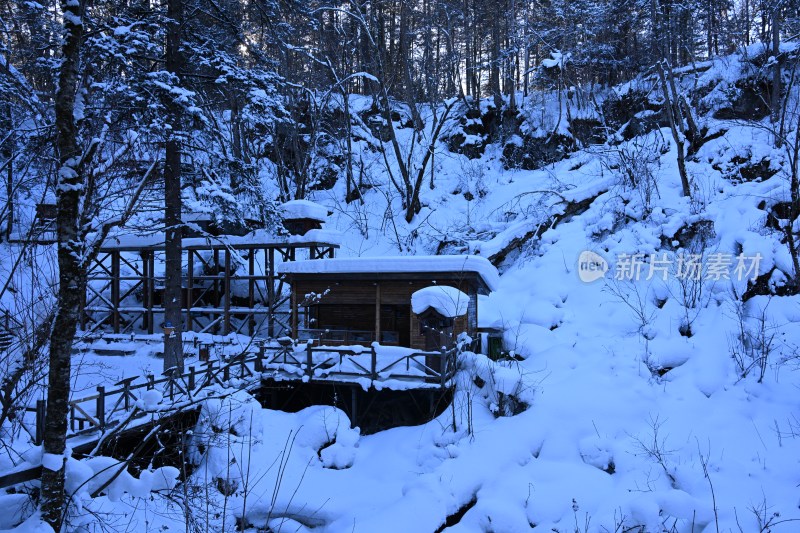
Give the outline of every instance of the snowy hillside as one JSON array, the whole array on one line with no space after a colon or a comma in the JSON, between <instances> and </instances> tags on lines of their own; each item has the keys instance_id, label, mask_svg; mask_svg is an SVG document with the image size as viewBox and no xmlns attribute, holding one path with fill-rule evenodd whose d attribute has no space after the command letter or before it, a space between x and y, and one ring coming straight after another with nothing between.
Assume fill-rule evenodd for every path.
<instances>
[{"instance_id":1,"label":"snowy hillside","mask_svg":"<svg viewBox=\"0 0 800 533\"><path fill-rule=\"evenodd\" d=\"M796 117L785 124L786 142L776 147L776 128L767 115L746 116L741 107L742 81L758 78L760 66L743 55L731 55L687 69L677 77L681 92L688 93L701 136L685 157L692 195L683 196L675 140L660 111L665 105L656 73L596 94L596 104L576 105L568 119L556 100L540 93L522 101L517 128L496 139L472 129L461 103L455 103L424 175L420 211L409 224L403 218L403 200L390 184L398 164L373 148L383 142L360 117L370 106L369 98L351 97L357 158L365 179L361 200L347 202L343 179L330 189L313 191L308 197L333 212L325 227L344 234L338 257L455 253L483 255L497 265L501 275L496 291L479 302L480 323L502 329L506 352L499 362L467 351L461 356L453 405L427 424L362 435L339 409L318 405L293 414L263 409L245 393L205 403L188 452L196 468L171 498L138 498L148 480L123 479L129 486L86 501L86 508L128 531L183 531L188 523L202 531L507 532L528 531L599 532L800 531L800 424L797 399L800 382L800 303L783 214L790 201L791 167L797 164ZM413 145L414 128L397 126L398 143L418 169L436 121L423 111L426 127ZM523 160L513 152L549 142L552 134L560 149L542 148L546 163ZM616 123L603 110L642 97L627 121ZM595 123L600 134L580 137L570 120ZM793 92L787 105L795 114L800 104ZM464 144L482 145L478 151L463 150Z\"/></svg>"},{"instance_id":2,"label":"snowy hillside","mask_svg":"<svg viewBox=\"0 0 800 533\"><path fill-rule=\"evenodd\" d=\"M500 145L489 144L481 158L469 159L440 147L435 158L436 188L422 192L423 209L410 226L386 216L388 198L376 190L386 177L372 152L374 189L366 192L365 204L341 202L342 190L321 191L312 196L335 212L335 224L346 236L340 256L358 256L455 250L493 257L514 239L534 231L500 262L502 274L498 290L480 304L482 322L503 326L509 358L496 364L479 355L464 355L454 407L426 425L361 436L332 408L311 408L295 415L262 410L248 401L234 408L232 420L242 428L216 444L218 457L203 458L193 480L230 476L228 454L234 454L234 475L242 488L227 499L212 490L217 505L227 504L227 516L214 513L212 523L230 523L243 512L249 525L289 531L651 531L796 531L800 515L797 486L800 481L796 365L800 347L800 299L783 288L793 271L788 249L769 221L772 206L788 200L788 149L776 149L766 120L713 119L721 98L699 115L709 138L687 162L693 197L682 197L670 128L577 150L566 159L535 170L504 169ZM716 60L699 74L682 78L684 84L710 88L706 103L733 85L743 67L738 56ZM608 263L604 278L582 282L580 256L589 250ZM572 204L589 199L588 205L568 217L553 219ZM226 404L208 415L230 419ZM625 182L629 170L639 182ZM745 171L760 168L755 177Z\"/></svg>"},{"instance_id":3,"label":"snowy hillside","mask_svg":"<svg viewBox=\"0 0 800 533\"><path fill-rule=\"evenodd\" d=\"M793 270L782 236L766 227L770 206L788 199L786 174L780 171L768 179L736 179L735 161L759 163L765 156L776 171L788 164L786 153L772 148L772 139L761 123L707 119L707 128L727 131L702 146L688 166L695 190L693 199L681 198L673 147L666 127L613 147L592 147L538 171L502 171L493 147L479 160L467 161L449 154L440 156L441 171L451 182L424 196L429 206L419 233L432 240L456 234L465 239L470 251L488 255L509 236L523 233L559 210L559 199L595 198L587 211L546 231L505 263L500 287L485 304L505 328L507 346L524 360L505 363L495 376L499 388L522 391L532 399L529 408L517 416L496 418L492 397L467 378L481 370L468 369L456 406L458 431L452 432L446 416L422 428L399 429L359 440L350 475L332 471L329 484L346 477L360 497L333 513L342 529L352 522L358 531L374 530L370 524L398 524L398 530L435 530L445 517L469 509L448 531L521 531L530 528L564 531L622 531L644 526L647 531L794 531L798 517L798 457L795 365L800 345L800 299L763 294L741 301L752 273L736 270L737 260L759 257L758 274L771 273L770 282L779 282ZM629 153L654 182L649 193L621 184L619 154ZM578 257L589 249L611 263L606 278L589 283L580 281ZM702 253L702 279L677 279L679 255ZM699 81L730 72L727 59L712 66ZM380 489L365 489L361 476L380 470ZM627 256L635 258L641 280L623 268ZM370 253L359 240L351 252ZM465 191L480 191L470 203L463 197ZM301 482L298 499L308 501ZM322 506L330 512L336 500ZM726 267L715 275L714 264Z\"/></svg>"}]
</instances>

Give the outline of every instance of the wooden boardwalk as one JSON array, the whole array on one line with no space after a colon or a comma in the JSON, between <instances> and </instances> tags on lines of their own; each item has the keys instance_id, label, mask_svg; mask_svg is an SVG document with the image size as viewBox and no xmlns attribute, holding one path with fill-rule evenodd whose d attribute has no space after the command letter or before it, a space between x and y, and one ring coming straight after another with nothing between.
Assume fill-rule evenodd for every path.
<instances>
[{"instance_id":1,"label":"wooden boardwalk","mask_svg":"<svg viewBox=\"0 0 800 533\"><path fill-rule=\"evenodd\" d=\"M241 390L257 391L265 380L272 382L299 383L321 382L341 384L366 390L448 389L452 386L456 368L456 350L425 352L391 348L389 354L381 353L382 347L329 347L307 344L299 349L292 344L274 346L260 341L253 349L223 360L205 362L198 366L191 366L183 373L167 372L159 378L153 375L127 377L110 387L98 386L94 393L69 401L68 441L72 447L90 451L111 432L119 433L154 423L156 416L168 416L197 406L201 401L210 397L223 397ZM41 473L41 466L29 467L0 475L0 488L37 479ZM34 419L34 444L39 445L43 441L46 400L38 400L36 405L26 409L27 416Z\"/></svg>"}]
</instances>

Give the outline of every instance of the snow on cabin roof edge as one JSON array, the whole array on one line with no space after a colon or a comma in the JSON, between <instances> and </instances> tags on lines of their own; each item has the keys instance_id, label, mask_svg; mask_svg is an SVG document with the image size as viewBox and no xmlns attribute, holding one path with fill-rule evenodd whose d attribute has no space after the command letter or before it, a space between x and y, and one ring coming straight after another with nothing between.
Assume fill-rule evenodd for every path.
<instances>
[{"instance_id":1,"label":"snow on cabin roof edge","mask_svg":"<svg viewBox=\"0 0 800 533\"><path fill-rule=\"evenodd\" d=\"M499 275L495 267L484 257L471 255L440 255L436 256L397 256L363 257L325 259L293 261L280 264L277 269L280 274L340 274L377 273L444 272L473 272L479 274L491 292L497 289L499 282Z\"/></svg>"}]
</instances>

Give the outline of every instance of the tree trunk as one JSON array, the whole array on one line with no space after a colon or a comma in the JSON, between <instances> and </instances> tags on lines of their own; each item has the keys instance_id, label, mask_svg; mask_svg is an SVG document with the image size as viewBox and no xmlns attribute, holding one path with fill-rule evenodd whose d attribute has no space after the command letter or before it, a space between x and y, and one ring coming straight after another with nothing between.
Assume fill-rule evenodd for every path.
<instances>
[{"instance_id":1,"label":"tree trunk","mask_svg":"<svg viewBox=\"0 0 800 533\"><path fill-rule=\"evenodd\" d=\"M419 112L416 102L414 82L411 70L411 52L410 35L412 23L409 9L406 5L406 0L400 0L399 40L398 50L399 56L399 65L403 81L402 85L405 96L406 102L409 107L413 124L415 131L420 132L424 125Z\"/></svg>"},{"instance_id":2,"label":"tree trunk","mask_svg":"<svg viewBox=\"0 0 800 533\"><path fill-rule=\"evenodd\" d=\"M84 0L70 0L62 3L64 31L64 37L55 104L55 117L59 168L56 192L57 202L57 232L59 280L57 308L50 339L49 368L44 441L43 446L44 456L41 485L41 517L56 531L60 530L66 508L64 489L65 457L72 346L78 323L81 295L85 292L86 280L80 264L82 253L79 231L79 208L85 182L77 141L77 127L74 114L77 85L79 77L80 47L83 31L82 19L84 11Z\"/></svg>"},{"instance_id":3,"label":"tree trunk","mask_svg":"<svg viewBox=\"0 0 800 533\"><path fill-rule=\"evenodd\" d=\"M658 71L664 95L665 103L664 108L668 118L674 142L676 144L678 168L681 181L683 197L691 197L691 189L685 164L685 135L683 131L683 124L678 103L673 104L670 97L670 91L664 70L663 63L658 63ZM673 75L670 67L670 76Z\"/></svg>"},{"instance_id":4,"label":"tree trunk","mask_svg":"<svg viewBox=\"0 0 800 533\"><path fill-rule=\"evenodd\" d=\"M500 69L501 65L500 42L500 23L501 17L499 13L493 17L491 25L491 36L489 90L492 96L494 105L496 110L495 124L498 130L502 120L501 114L502 114L503 101L500 84Z\"/></svg>"},{"instance_id":5,"label":"tree trunk","mask_svg":"<svg viewBox=\"0 0 800 533\"><path fill-rule=\"evenodd\" d=\"M10 238L13 231L15 206L14 203L14 170L15 142L16 136L12 131L14 127L13 122L12 106L9 104L5 106L2 128L0 130L9 132L0 150L0 156L5 160L6 170L6 220L5 235L7 240ZM9 65L7 61L6 65L7 69Z\"/></svg>"},{"instance_id":6,"label":"tree trunk","mask_svg":"<svg viewBox=\"0 0 800 533\"><path fill-rule=\"evenodd\" d=\"M773 73L773 84L771 98L771 120L774 124L779 122L780 118L782 85L782 64L780 52L781 9L779 3L775 4L772 19L772 54L774 58ZM782 145L782 140L779 136L775 136L775 144L778 148Z\"/></svg>"},{"instance_id":7,"label":"tree trunk","mask_svg":"<svg viewBox=\"0 0 800 533\"><path fill-rule=\"evenodd\" d=\"M465 63L465 82L466 96L472 96L471 77L470 79L472 68L472 61L471 38L472 26L469 19L469 0L464 0L463 5L463 10L464 24L463 22L464 32L465 53L464 57Z\"/></svg>"},{"instance_id":8,"label":"tree trunk","mask_svg":"<svg viewBox=\"0 0 800 533\"><path fill-rule=\"evenodd\" d=\"M172 129L167 134L164 172L165 202L164 222L165 226L165 282L164 295L165 327L171 329L171 334L165 329L164 346L164 371L183 371L182 333L183 327L182 296L182 245L181 158L182 112L180 104L169 98L167 105L168 119ZM180 48L183 11L181 0L168 0L167 13L169 19L166 38L166 68L173 76L172 83L178 83L183 62Z\"/></svg>"},{"instance_id":9,"label":"tree trunk","mask_svg":"<svg viewBox=\"0 0 800 533\"><path fill-rule=\"evenodd\" d=\"M800 160L800 115L798 115L792 151L790 170L790 206L789 219L786 229L787 242L794 269L794 279L795 287L800 288L800 251L798 249L794 226L800 215Z\"/></svg>"}]
</instances>

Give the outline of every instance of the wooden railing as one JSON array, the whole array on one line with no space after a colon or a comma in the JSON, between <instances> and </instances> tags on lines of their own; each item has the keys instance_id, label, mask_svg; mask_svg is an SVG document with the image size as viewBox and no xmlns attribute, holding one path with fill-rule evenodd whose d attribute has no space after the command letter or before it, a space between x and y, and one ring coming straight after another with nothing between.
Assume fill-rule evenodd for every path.
<instances>
[{"instance_id":1,"label":"wooden railing","mask_svg":"<svg viewBox=\"0 0 800 533\"><path fill-rule=\"evenodd\" d=\"M414 352L392 357L382 357L380 362L375 345L371 345L368 350L357 351L352 348L340 348L324 346L317 347L309 342L303 352L297 352L291 347L282 348L264 362L267 367L279 366L312 379L367 379L371 381L381 381L387 379L394 379L427 383L435 383L444 388L455 374L456 360L456 348L439 352ZM357 360L358 356L365 356L369 354L369 362Z\"/></svg>"},{"instance_id":2,"label":"wooden railing","mask_svg":"<svg viewBox=\"0 0 800 533\"><path fill-rule=\"evenodd\" d=\"M195 400L202 391L212 385L227 387L232 376L239 379L254 378L269 372L281 379L306 377L315 380L357 380L382 381L393 379L416 382L421 385L435 384L446 388L455 373L456 349L439 352L412 352L396 356L380 356L375 344L363 350L322 346L308 343L300 352L293 344L275 347L261 345L256 353L245 352L223 361L204 362L200 367L191 366L182 374L166 373L160 377L152 375L127 377L110 387L98 386L95 393L69 401L68 427L71 435L78 435L105 430L126 418L145 416L148 412L166 407L172 409ZM43 441L46 400L39 400L35 406L25 410L36 414L34 442L38 445ZM144 405L143 392L156 389L163 400L170 401L160 406Z\"/></svg>"},{"instance_id":3,"label":"wooden railing","mask_svg":"<svg viewBox=\"0 0 800 533\"><path fill-rule=\"evenodd\" d=\"M125 418L139 418L151 411L157 411L166 408L172 409L193 401L202 390L213 384L226 385L234 372L239 379L255 375L246 364L254 362L257 356L248 357L244 354L225 362L210 361L199 368L191 366L186 373L176 375L169 371L157 379L155 375L136 376L128 377L118 382L109 390L104 386L98 386L93 394L70 400L68 404L68 429L70 437L98 431L103 431L118 424ZM25 409L36 414L34 438L34 443L38 445L43 441L46 400L38 400L35 407ZM162 399L168 399L170 403L159 406L152 405L153 409L148 409L141 397L137 396L136 391L147 391L157 389Z\"/></svg>"},{"instance_id":4,"label":"wooden railing","mask_svg":"<svg viewBox=\"0 0 800 533\"><path fill-rule=\"evenodd\" d=\"M153 375L127 377L108 389L98 385L96 393L69 401L68 419L69 437L101 433L153 412L177 411L200 399L200 393L214 385L220 385L219 396L226 396L237 390L256 384L258 379L270 373L279 379L354 380L384 381L390 379L412 381L424 386L438 386L443 388L451 385L456 369L456 348L439 352L412 352L390 357L379 353L374 344L367 350L318 346L308 343L301 351L289 342L277 347L260 345L256 353L245 352L223 361L210 361L197 368L192 366L182 374L168 372L158 379ZM13 470L0 476L0 488L37 479L41 473L41 465ZM35 406L25 410L35 413L35 445L43 442L46 400L38 400ZM159 390L161 399L168 399L169 403L160 402L156 405L147 405L137 391ZM254 378L234 389L228 387L232 377L240 379Z\"/></svg>"},{"instance_id":5,"label":"wooden railing","mask_svg":"<svg viewBox=\"0 0 800 533\"><path fill-rule=\"evenodd\" d=\"M306 341L313 340L316 344L321 345L335 346L342 345L359 345L368 346L376 340L374 331L370 330L336 329L326 328L303 328L298 331L298 338L302 341ZM382 331L379 341L381 345L395 346L399 344L399 332L395 331Z\"/></svg>"}]
</instances>

